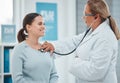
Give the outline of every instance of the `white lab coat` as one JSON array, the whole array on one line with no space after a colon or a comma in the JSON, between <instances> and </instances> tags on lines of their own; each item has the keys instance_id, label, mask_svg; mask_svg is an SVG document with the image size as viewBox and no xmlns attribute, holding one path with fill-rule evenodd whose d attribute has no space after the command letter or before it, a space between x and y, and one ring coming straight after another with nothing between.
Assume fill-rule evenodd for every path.
<instances>
[{"instance_id":1,"label":"white lab coat","mask_svg":"<svg viewBox=\"0 0 120 83\"><path fill-rule=\"evenodd\" d=\"M116 70L116 63L118 52L118 42L113 32L109 26L108 24L108 20L107 20L101 24L92 32L92 29L84 39L75 52L75 56L79 56L76 58L74 58L72 66L70 68L70 72L76 77L77 83L117 83ZM63 53L68 52L72 49L76 47L82 38L84 34L84 33L77 36L70 40L62 41L60 41L54 42L55 51L58 52Z\"/></svg>"}]
</instances>

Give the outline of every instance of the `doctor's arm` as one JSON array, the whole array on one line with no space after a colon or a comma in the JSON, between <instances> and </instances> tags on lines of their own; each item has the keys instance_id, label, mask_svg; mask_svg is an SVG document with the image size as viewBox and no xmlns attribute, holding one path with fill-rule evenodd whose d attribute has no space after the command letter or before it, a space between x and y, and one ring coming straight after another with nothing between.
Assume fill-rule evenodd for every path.
<instances>
[{"instance_id":1,"label":"doctor's arm","mask_svg":"<svg viewBox=\"0 0 120 83\"><path fill-rule=\"evenodd\" d=\"M12 77L13 83L29 83L24 79L23 74L23 68L22 70L23 66L23 58L20 56L22 55L21 50L17 47L15 47L13 51L13 53L12 57L13 55L12 60Z\"/></svg>"},{"instance_id":2,"label":"doctor's arm","mask_svg":"<svg viewBox=\"0 0 120 83\"><path fill-rule=\"evenodd\" d=\"M83 80L92 81L100 80L104 78L107 73L107 72L109 68L111 59L113 52L111 47L109 43L109 42L103 40L103 41L96 42L96 43L93 49L89 54L90 57L89 60L84 60L80 58L75 58L73 66L70 68L70 72L75 76Z\"/></svg>"},{"instance_id":3,"label":"doctor's arm","mask_svg":"<svg viewBox=\"0 0 120 83\"><path fill-rule=\"evenodd\" d=\"M76 47L80 42L84 34L85 33L78 35L73 37L73 38L66 39L61 41L59 40L60 41L55 41L50 43L46 42L42 45L42 49L46 50L44 51L49 51L53 52L54 51L60 53L66 53L72 51L75 47L76 49Z\"/></svg>"}]
</instances>

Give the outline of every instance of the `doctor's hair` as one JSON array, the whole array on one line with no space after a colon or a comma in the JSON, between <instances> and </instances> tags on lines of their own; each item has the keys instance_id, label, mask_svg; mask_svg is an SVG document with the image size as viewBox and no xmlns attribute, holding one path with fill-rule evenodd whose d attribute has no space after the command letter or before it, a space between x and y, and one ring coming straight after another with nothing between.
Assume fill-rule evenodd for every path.
<instances>
[{"instance_id":1,"label":"doctor's hair","mask_svg":"<svg viewBox=\"0 0 120 83\"><path fill-rule=\"evenodd\" d=\"M114 19L110 14L109 8L105 0L88 0L87 3L89 5L91 13L95 15L95 14L99 14L101 18L101 20L102 22L106 20L107 19L109 19L109 24L117 39L118 41L120 38L120 34L117 24Z\"/></svg>"},{"instance_id":2,"label":"doctor's hair","mask_svg":"<svg viewBox=\"0 0 120 83\"><path fill-rule=\"evenodd\" d=\"M23 28L20 29L18 33L17 38L19 43L27 39L25 38L29 35L27 34L28 32L26 26L27 25L31 25L34 20L37 16L42 16L40 14L36 13L30 13L26 15L23 20L23 26L22 24Z\"/></svg>"}]
</instances>

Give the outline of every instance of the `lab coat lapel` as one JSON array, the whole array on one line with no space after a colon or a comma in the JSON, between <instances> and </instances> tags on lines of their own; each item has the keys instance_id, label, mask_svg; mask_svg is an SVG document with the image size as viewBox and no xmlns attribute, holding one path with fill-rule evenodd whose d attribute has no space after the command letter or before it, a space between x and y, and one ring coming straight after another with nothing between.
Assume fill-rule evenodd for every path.
<instances>
[{"instance_id":1,"label":"lab coat lapel","mask_svg":"<svg viewBox=\"0 0 120 83\"><path fill-rule=\"evenodd\" d=\"M88 41L92 38L92 35L90 35L84 38L84 39L81 43L81 45Z\"/></svg>"},{"instance_id":2,"label":"lab coat lapel","mask_svg":"<svg viewBox=\"0 0 120 83\"><path fill-rule=\"evenodd\" d=\"M96 35L103 30L104 30L106 25L107 25L106 21L104 22L97 27L90 35L87 35L81 43L81 45L85 43L91 39L92 39L92 37Z\"/></svg>"}]
</instances>

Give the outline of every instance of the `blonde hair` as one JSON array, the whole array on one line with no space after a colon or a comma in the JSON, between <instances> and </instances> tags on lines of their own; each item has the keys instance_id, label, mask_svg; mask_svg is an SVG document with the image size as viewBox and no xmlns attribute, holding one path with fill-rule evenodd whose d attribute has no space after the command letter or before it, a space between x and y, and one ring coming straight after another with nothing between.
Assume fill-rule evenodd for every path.
<instances>
[{"instance_id":1,"label":"blonde hair","mask_svg":"<svg viewBox=\"0 0 120 83\"><path fill-rule=\"evenodd\" d=\"M118 41L120 38L120 33L117 25L113 17L111 17L108 5L107 4L105 1L106 0L88 0L87 3L89 5L91 13L94 14L99 14L101 18L102 21L106 20L108 18L109 19L109 23L111 28L115 35Z\"/></svg>"}]
</instances>

